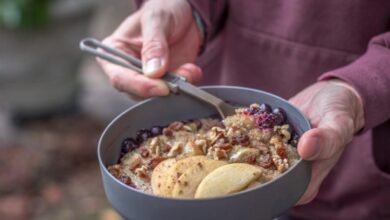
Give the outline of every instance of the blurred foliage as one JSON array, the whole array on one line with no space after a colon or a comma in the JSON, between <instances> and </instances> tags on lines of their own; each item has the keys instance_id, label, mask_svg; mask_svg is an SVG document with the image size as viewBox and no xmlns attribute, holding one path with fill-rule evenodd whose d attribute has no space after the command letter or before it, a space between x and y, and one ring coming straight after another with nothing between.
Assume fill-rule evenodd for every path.
<instances>
[{"instance_id":1,"label":"blurred foliage","mask_svg":"<svg viewBox=\"0 0 390 220\"><path fill-rule=\"evenodd\" d=\"M0 26L3 27L15 29L16 28L38 28L43 26L48 23L49 17L49 4L50 0L0 0Z\"/></svg>"}]
</instances>

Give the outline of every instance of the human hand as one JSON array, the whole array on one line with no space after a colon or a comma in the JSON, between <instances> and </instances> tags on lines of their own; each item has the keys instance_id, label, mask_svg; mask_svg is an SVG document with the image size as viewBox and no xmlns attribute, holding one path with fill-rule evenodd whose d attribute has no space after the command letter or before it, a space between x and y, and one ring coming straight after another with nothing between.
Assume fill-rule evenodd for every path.
<instances>
[{"instance_id":1,"label":"human hand","mask_svg":"<svg viewBox=\"0 0 390 220\"><path fill-rule=\"evenodd\" d=\"M314 199L318 192L320 185L339 159L345 147L352 139L354 134L364 126L364 117L362 100L357 92L348 84L340 80L329 80L315 83L302 91L290 99L290 102L301 110L310 122L313 128L302 135L298 144L298 153L303 159L312 161L312 176L308 188L297 204L298 205L307 203Z\"/></svg>"},{"instance_id":2,"label":"human hand","mask_svg":"<svg viewBox=\"0 0 390 220\"><path fill-rule=\"evenodd\" d=\"M146 75L142 75L133 71L100 59L97 60L109 78L114 87L120 91L141 97L162 96L169 94L169 89L163 81L158 79L168 71L173 71L185 77L189 82L194 83L201 80L202 70L192 63L194 62L201 44L201 36L197 26L193 18L191 8L187 1L183 0L175 0L165 1L151 0L146 2L140 10L131 15L115 30L113 34L106 38L103 42L109 46L131 55L142 59L143 63L143 71Z\"/></svg>"}]
</instances>

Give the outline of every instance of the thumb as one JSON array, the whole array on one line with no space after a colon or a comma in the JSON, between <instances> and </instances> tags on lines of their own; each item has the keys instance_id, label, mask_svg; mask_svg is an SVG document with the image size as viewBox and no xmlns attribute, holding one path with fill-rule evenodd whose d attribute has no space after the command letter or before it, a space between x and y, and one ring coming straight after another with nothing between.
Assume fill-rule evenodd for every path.
<instances>
[{"instance_id":1,"label":"thumb","mask_svg":"<svg viewBox=\"0 0 390 220\"><path fill-rule=\"evenodd\" d=\"M341 143L339 135L333 129L327 128L314 128L303 134L299 142L298 147L298 152L302 158L308 160L327 159L334 155L334 154L340 150Z\"/></svg>"},{"instance_id":2,"label":"thumb","mask_svg":"<svg viewBox=\"0 0 390 220\"><path fill-rule=\"evenodd\" d=\"M151 12L149 13L145 13L142 19L141 23L143 43L141 53L143 65L143 71L146 76L153 78L158 78L164 75L167 69L169 53L165 30L169 23L161 11L160 13Z\"/></svg>"}]
</instances>

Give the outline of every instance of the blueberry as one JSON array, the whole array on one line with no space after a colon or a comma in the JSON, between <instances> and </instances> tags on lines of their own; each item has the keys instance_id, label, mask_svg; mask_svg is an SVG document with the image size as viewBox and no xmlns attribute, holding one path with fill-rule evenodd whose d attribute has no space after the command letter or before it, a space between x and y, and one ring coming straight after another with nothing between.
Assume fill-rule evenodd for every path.
<instances>
[{"instance_id":1,"label":"blueberry","mask_svg":"<svg viewBox=\"0 0 390 220\"><path fill-rule=\"evenodd\" d=\"M135 139L131 138L127 138L123 140L121 150L121 154L123 154L123 155L130 151L132 151L138 147L138 143Z\"/></svg>"},{"instance_id":2,"label":"blueberry","mask_svg":"<svg viewBox=\"0 0 390 220\"><path fill-rule=\"evenodd\" d=\"M281 108L275 108L274 110L273 108L273 113L275 116L275 123L276 125L280 125L286 121L286 115L285 111Z\"/></svg>"},{"instance_id":3,"label":"blueberry","mask_svg":"<svg viewBox=\"0 0 390 220\"><path fill-rule=\"evenodd\" d=\"M292 146L297 147L299 139L299 135L298 134L294 132L294 135L293 133L291 140L290 138L289 142Z\"/></svg>"},{"instance_id":4,"label":"blueberry","mask_svg":"<svg viewBox=\"0 0 390 220\"><path fill-rule=\"evenodd\" d=\"M141 129L143 130L139 130L137 133L137 138L136 138L139 144L140 143L141 143L147 140L148 138L152 137L152 134L150 130L146 129Z\"/></svg>"},{"instance_id":5,"label":"blueberry","mask_svg":"<svg viewBox=\"0 0 390 220\"><path fill-rule=\"evenodd\" d=\"M272 112L272 108L267 104L263 103L259 106L259 111L262 113L270 113Z\"/></svg>"},{"instance_id":6,"label":"blueberry","mask_svg":"<svg viewBox=\"0 0 390 220\"><path fill-rule=\"evenodd\" d=\"M152 127L150 131L152 132L150 133L154 136L157 136L161 134L162 134L162 132L163 128L160 126L156 126Z\"/></svg>"}]
</instances>

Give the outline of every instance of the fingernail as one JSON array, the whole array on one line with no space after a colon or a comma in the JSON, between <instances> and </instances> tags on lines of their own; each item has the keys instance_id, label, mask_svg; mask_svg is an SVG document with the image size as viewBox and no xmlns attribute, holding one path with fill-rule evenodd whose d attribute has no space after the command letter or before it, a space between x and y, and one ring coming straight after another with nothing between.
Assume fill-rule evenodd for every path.
<instances>
[{"instance_id":1,"label":"fingernail","mask_svg":"<svg viewBox=\"0 0 390 220\"><path fill-rule=\"evenodd\" d=\"M144 70L144 74L148 76L150 76L154 74L160 67L161 69L162 64L161 59L157 58L153 58L153 59L148 60L146 63Z\"/></svg>"}]
</instances>

